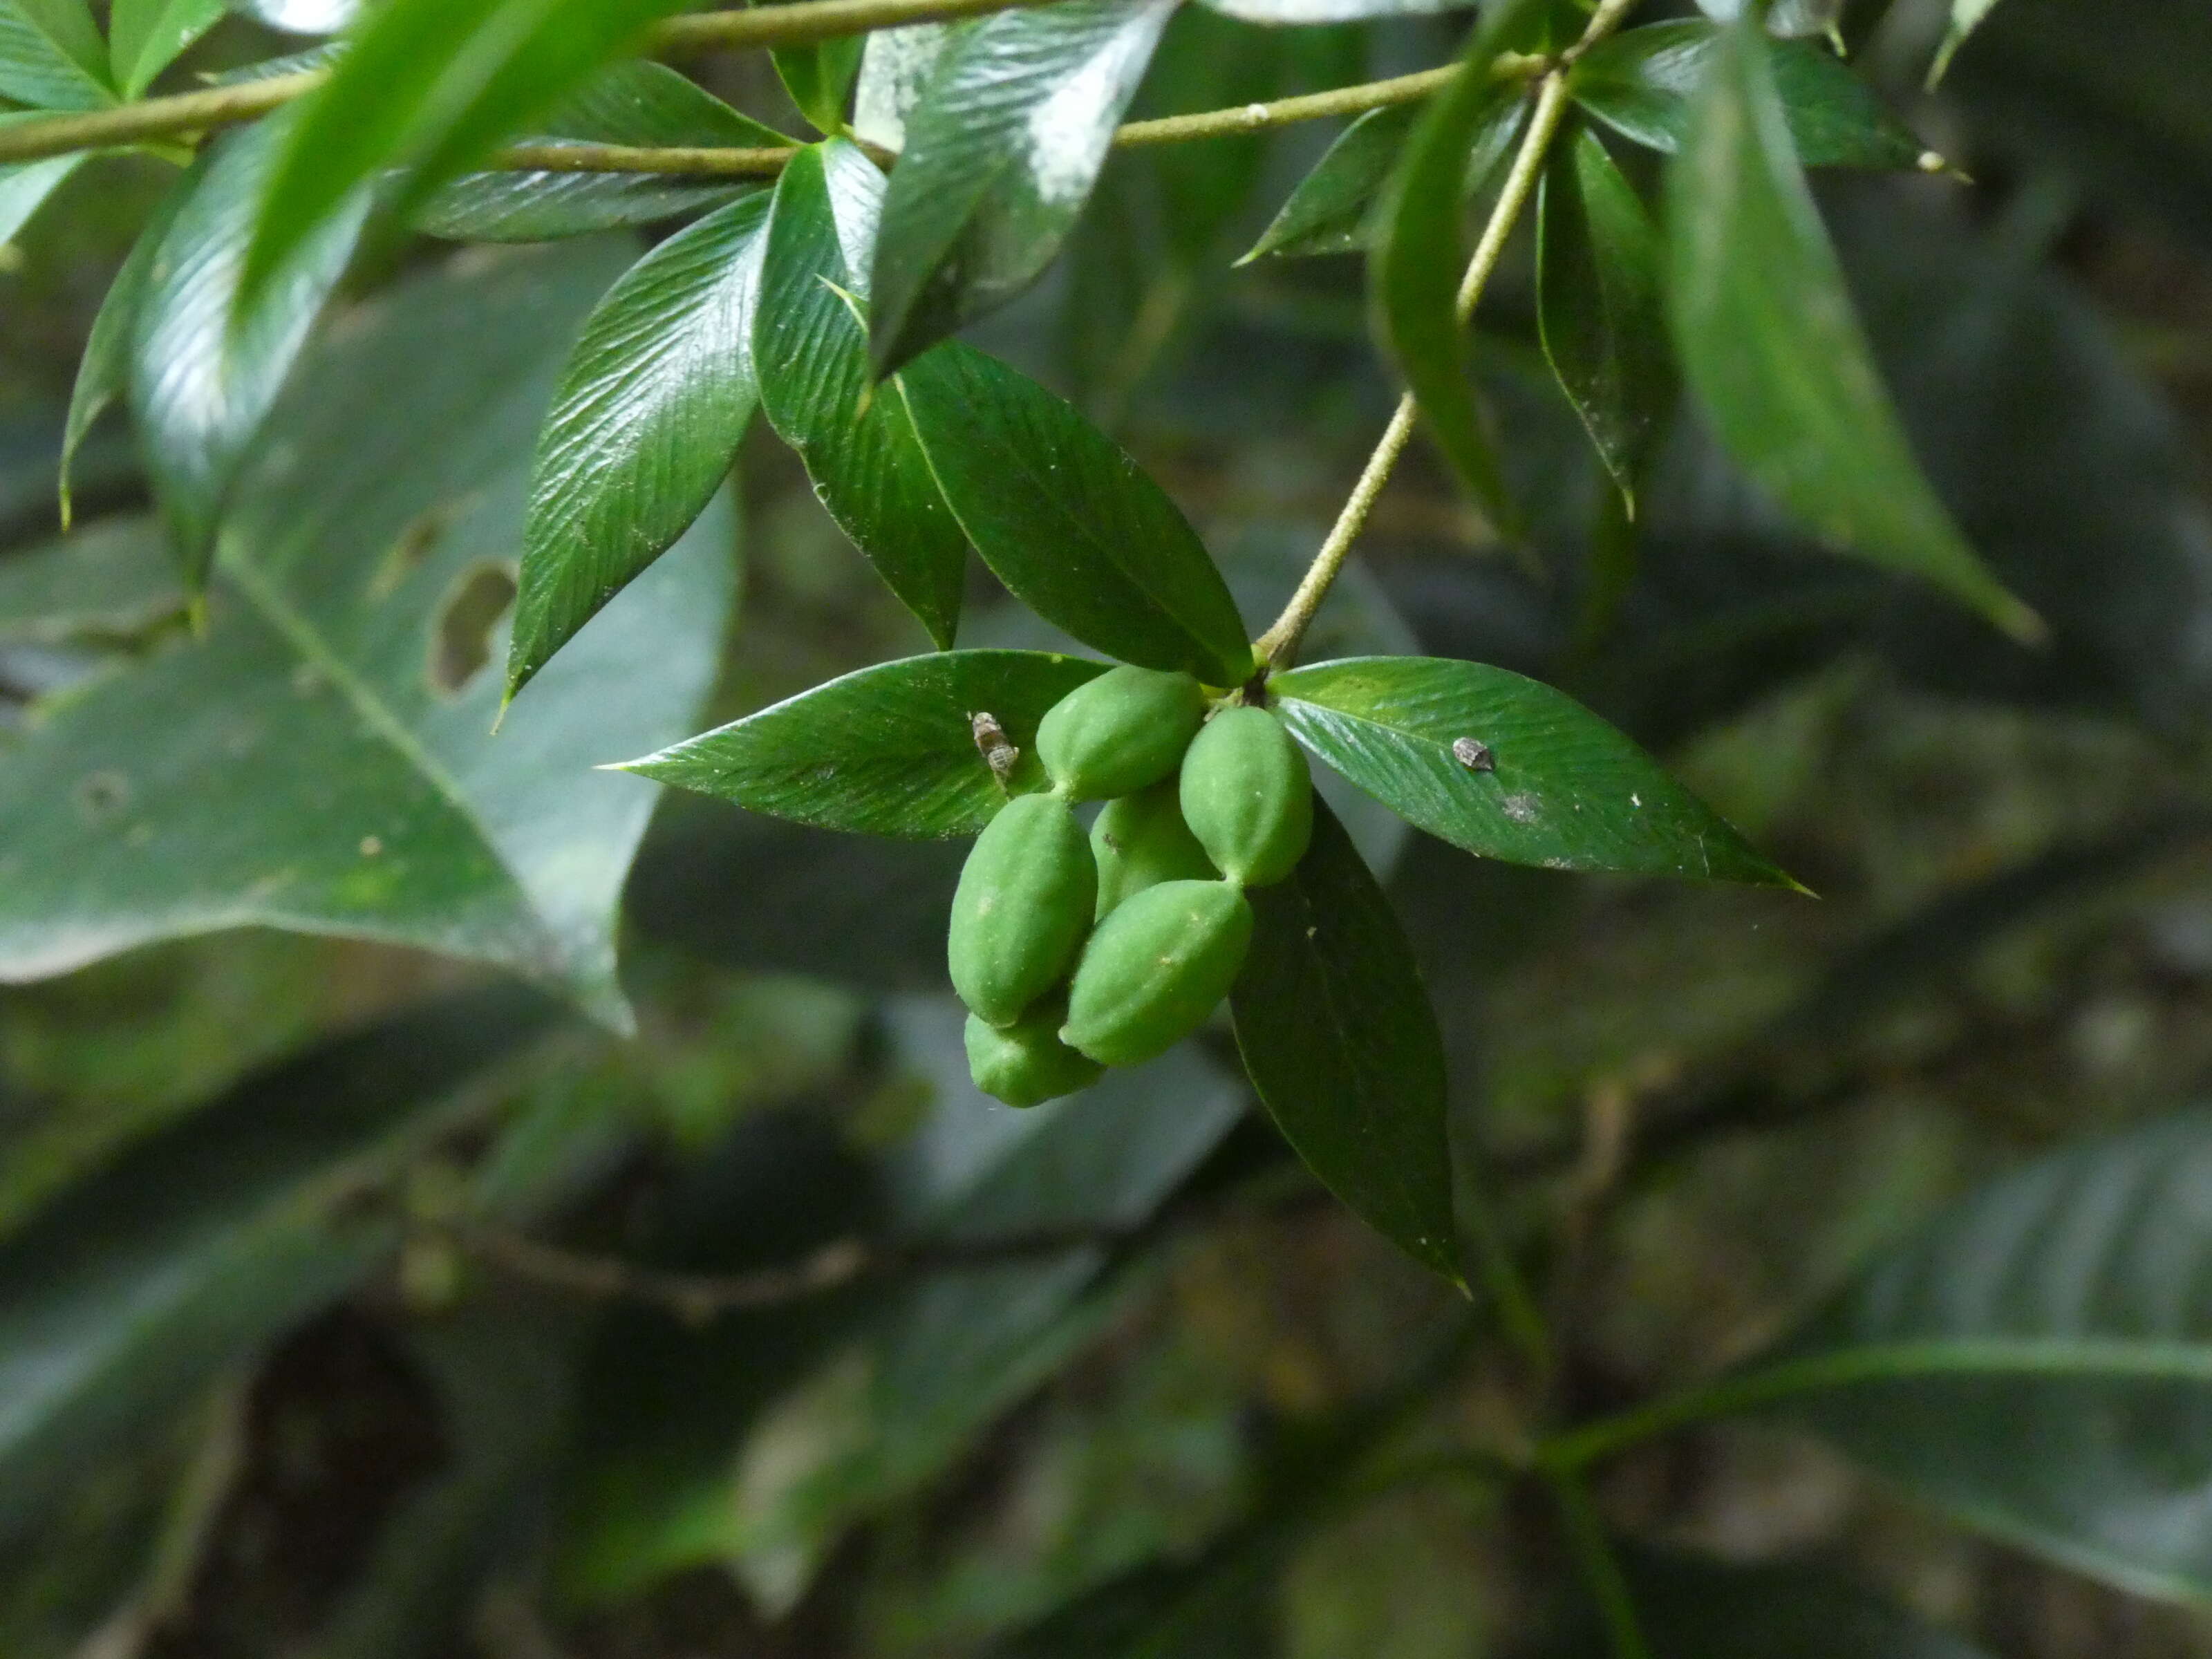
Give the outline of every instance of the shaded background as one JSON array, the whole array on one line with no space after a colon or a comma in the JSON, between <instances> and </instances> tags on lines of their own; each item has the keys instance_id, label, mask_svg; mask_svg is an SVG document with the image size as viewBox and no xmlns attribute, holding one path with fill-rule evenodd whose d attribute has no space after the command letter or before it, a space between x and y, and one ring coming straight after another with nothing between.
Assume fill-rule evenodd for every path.
<instances>
[{"instance_id":1,"label":"shaded background","mask_svg":"<svg viewBox=\"0 0 2212 1659\"><path fill-rule=\"evenodd\" d=\"M1103 1583L1121 1587L1018 1651L1110 1653L1118 1615L1172 1572L1185 1626L1155 1652L1440 1657L1526 1651L1571 1633L1551 1522L1508 1486L1446 1462L1337 1505L1347 1457L1510 1439L1530 1408L1526 1378L1453 1297L1317 1192L1255 1115L1219 1033L1056 1113L1018 1119L967 1091L941 978L941 915L961 852L813 834L676 798L663 801L628 885L625 974L641 1035L624 1043L470 968L368 944L249 932L152 948L0 997L0 1346L102 1361L34 1444L0 1412L0 1650L10 1654L940 1655L981 1651ZM1525 249L1496 285L1480 354L1541 569L1506 557L1429 453L1409 456L1308 655L1407 647L1498 663L1559 683L1627 728L1822 897L1583 878L1484 865L1376 819L1363 829L1419 950L1453 1054L1455 1102L1490 1150L1504 1227L1529 1250L1563 1343L1568 1410L1623 1404L1771 1340L1884 1242L2026 1154L2191 1103L2212 1052L2212 808L2201 744L2212 698L2212 12L2153 0L2003 0L1938 96L1917 92L1936 9L1852 7L1854 55L1960 177L1826 179L1822 201L1917 449L1978 550L2055 627L2051 648L2025 653L1941 601L1807 548L1678 422L1617 596L1590 576L1603 481L1534 351ZM1357 260L1230 264L1328 137L1306 131L1116 157L1071 254L980 339L1076 396L1171 489L1262 624L1329 520L1394 398L1367 338ZM1952 1527L1783 1425L1682 1434L1612 1468L1600 1502L1629 1540L1731 1562L1842 1562L1928 1625L1999 1656L2212 1655L2205 1615L2098 1586ZM60 410L99 295L167 178L152 162L96 160L18 240L0 286L1 726L176 645L172 600L139 587L64 610L41 597ZM758 431L741 457L743 597L713 713L721 719L927 641L823 514L794 460ZM1176 21L1139 113L1227 105L1438 62L1448 28L1260 32L1191 10ZM80 465L80 517L131 514L145 494L119 423ZM1698 1577L1653 1565L1654 1606L1746 1595L1822 1608L1802 1582ZM424 619L456 685L499 653L483 605ZM980 586L964 642L1031 642L1036 628ZM700 72L744 108L776 108L760 65L731 60ZM1881 1627L1849 1651L1949 1654L1944 1638ZM859 1237L878 1269L818 1295Z\"/></svg>"}]
</instances>

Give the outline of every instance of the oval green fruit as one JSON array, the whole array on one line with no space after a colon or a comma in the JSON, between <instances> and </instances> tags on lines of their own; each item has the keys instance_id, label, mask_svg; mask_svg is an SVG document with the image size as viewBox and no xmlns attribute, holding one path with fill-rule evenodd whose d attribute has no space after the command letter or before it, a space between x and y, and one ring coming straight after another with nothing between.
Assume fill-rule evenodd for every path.
<instances>
[{"instance_id":1,"label":"oval green fruit","mask_svg":"<svg viewBox=\"0 0 2212 1659\"><path fill-rule=\"evenodd\" d=\"M965 1027L965 1046L973 1080L981 1091L1010 1106L1027 1108L1086 1088L1102 1074L1102 1066L1062 1042L1056 1031L1065 1018L1064 1002L1056 997L1044 1001L1013 1025L1001 1030L971 1014Z\"/></svg>"},{"instance_id":2,"label":"oval green fruit","mask_svg":"<svg viewBox=\"0 0 2212 1659\"><path fill-rule=\"evenodd\" d=\"M969 1009L994 1025L1009 1025L1065 975L1089 927L1095 903L1096 869L1087 842L1066 802L1048 794L1028 794L1010 799L980 835L963 867L954 896L948 933L947 956L951 983Z\"/></svg>"},{"instance_id":3,"label":"oval green fruit","mask_svg":"<svg viewBox=\"0 0 2212 1659\"><path fill-rule=\"evenodd\" d=\"M1176 781L1164 780L1146 790L1109 801L1091 829L1091 843L1097 871L1097 917L1101 918L1137 893L1169 880L1216 880L1219 875L1182 818Z\"/></svg>"},{"instance_id":4,"label":"oval green fruit","mask_svg":"<svg viewBox=\"0 0 2212 1659\"><path fill-rule=\"evenodd\" d=\"M1249 904L1238 887L1224 880L1164 882L1128 898L1098 924L1083 952L1070 988L1068 1018L1059 1035L1070 1045L1105 1065L1133 1065L1155 1057L1197 1029L1228 993L1249 948L1254 923Z\"/></svg>"},{"instance_id":5,"label":"oval green fruit","mask_svg":"<svg viewBox=\"0 0 2212 1659\"><path fill-rule=\"evenodd\" d=\"M1261 708L1240 707L1224 709L1210 721L1188 746L1181 771L1179 797L1184 819L1214 865L1228 878L1244 886L1268 886L1290 876L1310 840L1313 814L1312 782L1304 758L1277 716Z\"/></svg>"},{"instance_id":6,"label":"oval green fruit","mask_svg":"<svg viewBox=\"0 0 2212 1659\"><path fill-rule=\"evenodd\" d=\"M1170 775L1205 717L1204 688L1191 675L1123 665L1111 670L1070 692L1045 714L1037 729L1036 753L1058 793L1073 800L1085 801L1128 795Z\"/></svg>"}]
</instances>

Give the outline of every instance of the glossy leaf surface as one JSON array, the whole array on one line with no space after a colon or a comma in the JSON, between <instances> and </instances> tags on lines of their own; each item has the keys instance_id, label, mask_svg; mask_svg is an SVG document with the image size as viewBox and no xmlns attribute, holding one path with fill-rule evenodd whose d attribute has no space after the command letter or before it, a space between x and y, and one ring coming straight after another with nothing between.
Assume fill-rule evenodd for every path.
<instances>
[{"instance_id":1,"label":"glossy leaf surface","mask_svg":"<svg viewBox=\"0 0 2212 1659\"><path fill-rule=\"evenodd\" d=\"M129 389L132 415L179 562L192 586L205 577L234 479L352 252L367 204L362 197L324 225L278 283L241 318L237 312L244 242L290 119L281 116L225 139L210 154L161 240L133 322Z\"/></svg>"},{"instance_id":2,"label":"glossy leaf surface","mask_svg":"<svg viewBox=\"0 0 2212 1659\"><path fill-rule=\"evenodd\" d=\"M1495 84L1491 70L1501 50L1542 0L1510 0L1483 13L1455 77L1423 109L1380 206L1376 241L1369 258L1368 286L1377 333L1449 466L1496 526L1511 534L1518 520L1468 375L1463 326L1457 314L1457 295L1468 259L1462 229L1462 179L1476 137L1504 100L1516 100L1521 91Z\"/></svg>"},{"instance_id":3,"label":"glossy leaf surface","mask_svg":"<svg viewBox=\"0 0 2212 1659\"><path fill-rule=\"evenodd\" d=\"M2040 621L1991 575L1964 539L1920 470L1875 371L1827 237L1791 149L1760 38L1744 27L1728 31L1696 103L1690 134L1668 172L1669 301L1684 374L1724 448L1790 514L1833 547L1936 584L2020 638L2039 635Z\"/></svg>"},{"instance_id":4,"label":"glossy leaf surface","mask_svg":"<svg viewBox=\"0 0 2212 1659\"><path fill-rule=\"evenodd\" d=\"M1361 251L1367 246L1366 222L1376 197L1382 189L1422 109L1418 104L1402 104L1366 112L1346 127L1312 169L1302 179L1268 227L1240 263L1270 255L1312 255Z\"/></svg>"},{"instance_id":5,"label":"glossy leaf surface","mask_svg":"<svg viewBox=\"0 0 2212 1659\"><path fill-rule=\"evenodd\" d=\"M1119 123L1174 8L1175 0L1063 0L1051 6L1001 12L963 32L939 63L905 123L905 142L884 204L873 265L871 349L878 374L887 374L967 322L1001 306L1028 286L1053 258L1086 202Z\"/></svg>"},{"instance_id":6,"label":"glossy leaf surface","mask_svg":"<svg viewBox=\"0 0 2212 1659\"><path fill-rule=\"evenodd\" d=\"M386 168L400 171L391 205L409 214L497 142L518 131L637 40L650 23L677 7L678 0L391 0L367 12L330 81L307 99L273 167L243 259L241 296L251 303L310 246L358 190Z\"/></svg>"},{"instance_id":7,"label":"glossy leaf surface","mask_svg":"<svg viewBox=\"0 0 2212 1659\"><path fill-rule=\"evenodd\" d=\"M100 416L127 398L138 313L152 283L155 265L170 225L191 191L194 177L189 173L157 204L112 282L87 335L66 414L57 476L64 527L70 519L70 475L76 456Z\"/></svg>"},{"instance_id":8,"label":"glossy leaf surface","mask_svg":"<svg viewBox=\"0 0 2212 1659\"><path fill-rule=\"evenodd\" d=\"M971 718L988 712L1022 755L1011 782L1017 791L1040 787L1043 776L1032 755L1036 721L1065 694L1103 671L1108 665L1047 653L961 650L908 659L856 671L746 718L627 765L627 769L659 781L732 800L754 810L814 826L913 839L932 839L977 834L1006 795L977 745Z\"/></svg>"},{"instance_id":9,"label":"glossy leaf surface","mask_svg":"<svg viewBox=\"0 0 2212 1659\"><path fill-rule=\"evenodd\" d=\"M1312 842L1295 872L1285 882L1249 892L1257 926L1231 1000L1239 1051L1270 1116L1302 1160L1346 1206L1422 1265L1458 1279L1443 1041L1413 956L1386 897L1332 812L1316 802Z\"/></svg>"},{"instance_id":10,"label":"glossy leaf surface","mask_svg":"<svg viewBox=\"0 0 2212 1659\"><path fill-rule=\"evenodd\" d=\"M433 234L460 240L532 241L653 222L722 202L756 185L665 175L503 170L466 173L434 191L415 216L416 227ZM686 76L662 64L639 61L619 64L603 70L534 125L526 142L676 148L775 147L792 140L733 109Z\"/></svg>"},{"instance_id":11,"label":"glossy leaf surface","mask_svg":"<svg viewBox=\"0 0 2212 1659\"><path fill-rule=\"evenodd\" d=\"M1138 465L1067 403L1000 361L955 343L919 359L896 380L945 500L984 561L1019 599L1076 638L1124 661L1164 670L1187 670L1212 685L1238 684L1250 674L1250 648L1234 602L1204 545L1169 497Z\"/></svg>"},{"instance_id":12,"label":"glossy leaf surface","mask_svg":"<svg viewBox=\"0 0 2212 1659\"><path fill-rule=\"evenodd\" d=\"M726 476L757 401L748 339L759 280L758 254L769 198L758 192L727 205L653 247L594 307L562 374L533 462L519 592L507 660L506 696L510 699L577 630L690 528Z\"/></svg>"},{"instance_id":13,"label":"glossy leaf surface","mask_svg":"<svg viewBox=\"0 0 2212 1659\"><path fill-rule=\"evenodd\" d=\"M928 22L875 31L866 37L855 86L853 130L857 137L894 151L904 149L906 119L915 107L939 63L962 32L961 25Z\"/></svg>"},{"instance_id":14,"label":"glossy leaf surface","mask_svg":"<svg viewBox=\"0 0 2212 1659\"><path fill-rule=\"evenodd\" d=\"M843 130L845 107L859 69L866 37L855 35L827 40L808 45L773 49L770 54L779 77L799 112L821 132L832 135Z\"/></svg>"},{"instance_id":15,"label":"glossy leaf surface","mask_svg":"<svg viewBox=\"0 0 2212 1659\"><path fill-rule=\"evenodd\" d=\"M1691 20L1651 24L1609 37L1578 59L1570 75L1569 88L1579 106L1632 142L1669 154L1679 149L1687 129L1691 100L1719 52L1723 29L1713 23ZM1866 81L1826 49L1802 41L1769 40L1765 46L1777 96L1799 159L1804 166L1903 170L1918 166L1926 149L1892 112Z\"/></svg>"},{"instance_id":16,"label":"glossy leaf surface","mask_svg":"<svg viewBox=\"0 0 2212 1659\"><path fill-rule=\"evenodd\" d=\"M1480 856L1553 868L1790 884L1789 879L1622 733L1557 690L1488 665L1434 658L1379 657L1320 664L1276 677L1270 684L1277 710L1298 739L1355 784L1428 833Z\"/></svg>"},{"instance_id":17,"label":"glossy leaf surface","mask_svg":"<svg viewBox=\"0 0 2212 1659\"><path fill-rule=\"evenodd\" d=\"M312 358L238 489L204 637L179 641L54 705L0 760L0 980L43 978L152 939L251 924L386 939L495 963L571 993L612 1024L627 1018L614 977L613 921L623 875L653 801L649 785L591 770L591 762L665 744L686 727L714 673L732 588L730 520L719 513L604 613L546 672L494 740L499 619L520 544L527 452L559 364L586 309L621 268L620 249L576 245L552 252L471 262L406 286L356 316Z\"/></svg>"},{"instance_id":18,"label":"glossy leaf surface","mask_svg":"<svg viewBox=\"0 0 2212 1659\"><path fill-rule=\"evenodd\" d=\"M882 172L848 140L830 140L796 156L778 181L762 281L763 298L752 342L764 411L778 433L799 452L828 511L941 647L951 645L960 612L969 540L939 489L904 401L890 391L871 392L866 324L853 302L866 299L867 258L884 189Z\"/></svg>"},{"instance_id":19,"label":"glossy leaf surface","mask_svg":"<svg viewBox=\"0 0 2212 1659\"><path fill-rule=\"evenodd\" d=\"M222 18L228 8L226 0L116 0L111 14L109 46L113 80L126 99L140 96L163 70Z\"/></svg>"},{"instance_id":20,"label":"glossy leaf surface","mask_svg":"<svg viewBox=\"0 0 2212 1659\"><path fill-rule=\"evenodd\" d=\"M112 105L118 100L108 73L106 47L85 0L0 0L0 94L40 110L88 111Z\"/></svg>"},{"instance_id":21,"label":"glossy leaf surface","mask_svg":"<svg viewBox=\"0 0 2212 1659\"><path fill-rule=\"evenodd\" d=\"M1632 508L1639 471L1675 404L1676 375L1667 337L1662 279L1663 249L1643 204L1595 137L1584 131L1554 149L1542 180L1537 210L1537 310L1540 339L1547 357L1617 486Z\"/></svg>"},{"instance_id":22,"label":"glossy leaf surface","mask_svg":"<svg viewBox=\"0 0 2212 1659\"><path fill-rule=\"evenodd\" d=\"M142 1144L60 1199L0 1249L0 1535L19 1528L111 1438L160 1420L218 1370L353 1284L397 1243L403 1224L396 1208L362 1201L367 1182L392 1177L452 1117L456 1085L547 1028L554 1006L519 990L502 988L414 1011L320 1046L248 1080L171 1130Z\"/></svg>"},{"instance_id":23,"label":"glossy leaf surface","mask_svg":"<svg viewBox=\"0 0 2212 1659\"><path fill-rule=\"evenodd\" d=\"M2201 1498L2212 1479L2212 1318L2199 1291L2212 1254L2212 1116L2199 1109L2040 1158L1973 1193L1911 1240L1876 1257L1832 1307L1778 1356L1804 1386L1831 1385L1797 1402L1814 1425L1844 1449L1912 1493L2014 1542L2140 1594L2197 1599L2212 1590L2212 1524Z\"/></svg>"}]
</instances>

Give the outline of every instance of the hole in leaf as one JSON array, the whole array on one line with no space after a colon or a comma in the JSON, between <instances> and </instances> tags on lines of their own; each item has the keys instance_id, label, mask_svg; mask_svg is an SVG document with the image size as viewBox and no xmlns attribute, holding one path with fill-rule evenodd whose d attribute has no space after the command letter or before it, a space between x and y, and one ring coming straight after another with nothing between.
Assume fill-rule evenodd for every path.
<instances>
[{"instance_id":1,"label":"hole in leaf","mask_svg":"<svg viewBox=\"0 0 2212 1659\"><path fill-rule=\"evenodd\" d=\"M474 565L459 575L439 607L432 626L428 672L433 686L441 696L458 696L491 659L495 629L514 601L518 591L515 577L507 567L493 562Z\"/></svg>"}]
</instances>

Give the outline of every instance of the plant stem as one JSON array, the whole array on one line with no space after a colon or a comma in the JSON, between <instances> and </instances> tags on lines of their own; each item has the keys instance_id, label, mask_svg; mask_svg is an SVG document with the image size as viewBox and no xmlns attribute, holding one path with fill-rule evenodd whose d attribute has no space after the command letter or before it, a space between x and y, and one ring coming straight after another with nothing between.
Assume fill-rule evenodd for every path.
<instances>
[{"instance_id":1,"label":"plant stem","mask_svg":"<svg viewBox=\"0 0 2212 1659\"><path fill-rule=\"evenodd\" d=\"M1401 398L1332 528L1282 614L1255 643L1257 654L1271 664L1286 664L1319 610L1414 429L1418 407L1409 392ZM1540 80L1529 127L1456 294L1455 313L1462 325L1470 319L1502 256L1506 242L1533 193L1550 146L1562 123L1569 100L1565 74L1554 68Z\"/></svg>"},{"instance_id":2,"label":"plant stem","mask_svg":"<svg viewBox=\"0 0 2212 1659\"><path fill-rule=\"evenodd\" d=\"M1577 1477L1565 1470L1550 1469L1546 1475L1580 1575L1599 1608L1613 1659L1651 1659L1632 1595L1601 1520Z\"/></svg>"}]
</instances>

